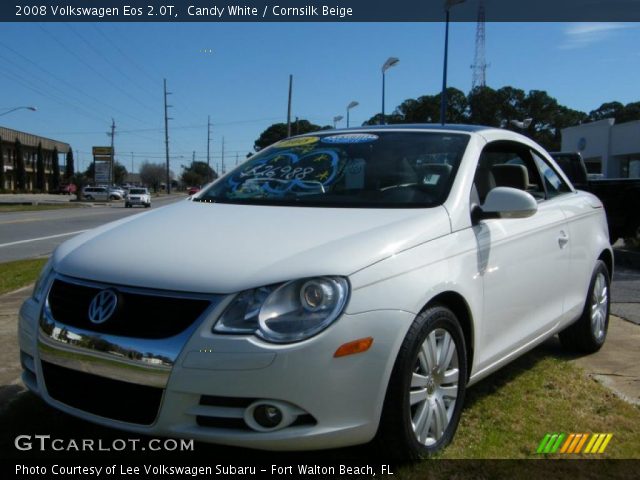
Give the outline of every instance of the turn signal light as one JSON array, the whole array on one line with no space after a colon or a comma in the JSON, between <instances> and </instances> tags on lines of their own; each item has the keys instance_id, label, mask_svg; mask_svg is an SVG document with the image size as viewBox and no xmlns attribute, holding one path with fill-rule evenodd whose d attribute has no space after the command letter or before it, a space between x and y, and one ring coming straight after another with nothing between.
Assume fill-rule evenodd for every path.
<instances>
[{"instance_id":1,"label":"turn signal light","mask_svg":"<svg viewBox=\"0 0 640 480\"><path fill-rule=\"evenodd\" d=\"M368 350L371 346L373 342L373 338L371 337L355 340L344 344L339 347L334 354L335 358L364 352Z\"/></svg>"}]
</instances>

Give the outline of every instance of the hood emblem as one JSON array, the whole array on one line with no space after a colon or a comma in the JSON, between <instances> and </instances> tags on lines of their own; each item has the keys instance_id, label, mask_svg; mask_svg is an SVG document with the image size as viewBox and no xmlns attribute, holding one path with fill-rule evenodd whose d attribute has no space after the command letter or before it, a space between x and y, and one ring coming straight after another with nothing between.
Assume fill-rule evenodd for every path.
<instances>
[{"instance_id":1,"label":"hood emblem","mask_svg":"<svg viewBox=\"0 0 640 480\"><path fill-rule=\"evenodd\" d=\"M89 306L88 315L90 321L94 324L102 324L112 317L118 305L118 295L113 289L106 289L101 291L94 297Z\"/></svg>"}]
</instances>

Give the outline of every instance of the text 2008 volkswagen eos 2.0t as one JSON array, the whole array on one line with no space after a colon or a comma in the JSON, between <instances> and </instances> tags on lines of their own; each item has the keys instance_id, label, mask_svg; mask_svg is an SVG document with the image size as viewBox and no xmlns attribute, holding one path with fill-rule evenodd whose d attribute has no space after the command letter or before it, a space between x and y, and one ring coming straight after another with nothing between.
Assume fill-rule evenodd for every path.
<instances>
[{"instance_id":1,"label":"text 2008 volkswagen eos 2.0t","mask_svg":"<svg viewBox=\"0 0 640 480\"><path fill-rule=\"evenodd\" d=\"M393 452L412 458L442 449L454 436L467 387L558 332L564 346L590 353L600 348L607 334L612 254L603 207L597 197L575 190L542 147L517 133L485 127L406 125L329 131L286 139L259 153L192 198L158 210L120 220L71 239L58 248L44 270L32 296L21 308L20 342L25 384L53 407L93 422L142 433L174 436L263 449L317 449L365 443L378 435Z\"/></svg>"}]
</instances>

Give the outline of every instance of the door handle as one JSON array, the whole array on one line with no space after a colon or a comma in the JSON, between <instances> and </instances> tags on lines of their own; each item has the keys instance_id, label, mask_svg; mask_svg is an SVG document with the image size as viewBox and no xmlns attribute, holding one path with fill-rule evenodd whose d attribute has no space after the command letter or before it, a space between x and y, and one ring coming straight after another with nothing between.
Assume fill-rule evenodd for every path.
<instances>
[{"instance_id":1,"label":"door handle","mask_svg":"<svg viewBox=\"0 0 640 480\"><path fill-rule=\"evenodd\" d=\"M559 236L558 239L558 243L561 249L565 248L569 241L569 236L563 231L561 231Z\"/></svg>"}]
</instances>

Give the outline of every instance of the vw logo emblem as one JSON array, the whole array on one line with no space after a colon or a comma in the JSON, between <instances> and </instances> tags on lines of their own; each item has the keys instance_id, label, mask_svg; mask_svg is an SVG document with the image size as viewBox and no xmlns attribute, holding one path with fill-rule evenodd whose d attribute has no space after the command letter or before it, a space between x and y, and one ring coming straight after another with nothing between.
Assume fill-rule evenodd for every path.
<instances>
[{"instance_id":1,"label":"vw logo emblem","mask_svg":"<svg viewBox=\"0 0 640 480\"><path fill-rule=\"evenodd\" d=\"M90 321L94 324L102 324L112 317L118 305L118 294L113 290L107 289L101 291L94 297L89 306L88 315Z\"/></svg>"}]
</instances>

